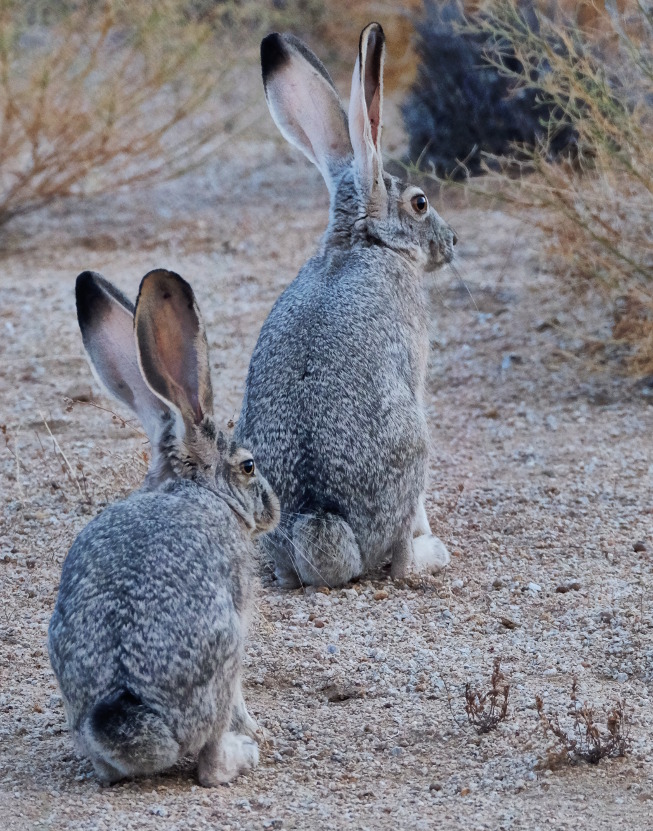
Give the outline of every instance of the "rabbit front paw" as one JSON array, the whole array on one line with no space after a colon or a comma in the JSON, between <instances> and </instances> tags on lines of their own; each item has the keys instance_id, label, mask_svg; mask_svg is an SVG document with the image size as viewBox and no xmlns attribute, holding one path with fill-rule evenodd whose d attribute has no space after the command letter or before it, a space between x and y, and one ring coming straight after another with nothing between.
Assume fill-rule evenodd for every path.
<instances>
[{"instance_id":1,"label":"rabbit front paw","mask_svg":"<svg viewBox=\"0 0 653 831\"><path fill-rule=\"evenodd\" d=\"M450 555L445 545L437 536L430 534L424 534L413 539L413 570L421 572L434 573L439 571L448 565L450 561Z\"/></svg>"},{"instance_id":2,"label":"rabbit front paw","mask_svg":"<svg viewBox=\"0 0 653 831\"><path fill-rule=\"evenodd\" d=\"M198 780L203 787L213 787L230 782L240 774L256 767L259 761L259 754L258 745L248 736L228 731L223 734L219 743L211 741L201 751L198 763Z\"/></svg>"}]
</instances>

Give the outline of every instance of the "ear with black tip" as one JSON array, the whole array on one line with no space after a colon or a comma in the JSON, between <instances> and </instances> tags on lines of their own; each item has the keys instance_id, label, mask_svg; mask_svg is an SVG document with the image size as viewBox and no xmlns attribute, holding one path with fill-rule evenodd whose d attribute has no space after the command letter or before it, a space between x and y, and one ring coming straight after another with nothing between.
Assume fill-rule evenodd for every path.
<instances>
[{"instance_id":1,"label":"ear with black tip","mask_svg":"<svg viewBox=\"0 0 653 831\"><path fill-rule=\"evenodd\" d=\"M162 423L162 417L169 409L150 391L140 372L133 328L134 306L126 296L97 272L85 271L78 275L75 288L77 315L85 349L96 378L114 397L124 404L138 416L152 445L154 453Z\"/></svg>"},{"instance_id":2,"label":"ear with black tip","mask_svg":"<svg viewBox=\"0 0 653 831\"><path fill-rule=\"evenodd\" d=\"M140 366L143 377L154 394L181 416L185 430L200 423L206 415L213 415L213 397L211 384L207 342L203 323L191 286L176 273L160 269L147 273L141 283L135 311L135 332Z\"/></svg>"},{"instance_id":3,"label":"ear with black tip","mask_svg":"<svg viewBox=\"0 0 653 831\"><path fill-rule=\"evenodd\" d=\"M385 56L385 38L382 27L377 23L370 23L361 33L359 44L359 53L353 73L349 113L349 131L354 154L356 172L363 197L367 203L369 214L382 215L387 208L387 193L383 179L383 168L381 146L383 95L383 71Z\"/></svg>"},{"instance_id":4,"label":"ear with black tip","mask_svg":"<svg viewBox=\"0 0 653 831\"><path fill-rule=\"evenodd\" d=\"M282 135L305 154L320 170L330 192L333 192L343 166L349 163L352 151L347 126L347 118L334 85L325 67L310 49L300 39L288 34L272 33L262 40L261 47L261 64L266 99L270 112Z\"/></svg>"}]
</instances>

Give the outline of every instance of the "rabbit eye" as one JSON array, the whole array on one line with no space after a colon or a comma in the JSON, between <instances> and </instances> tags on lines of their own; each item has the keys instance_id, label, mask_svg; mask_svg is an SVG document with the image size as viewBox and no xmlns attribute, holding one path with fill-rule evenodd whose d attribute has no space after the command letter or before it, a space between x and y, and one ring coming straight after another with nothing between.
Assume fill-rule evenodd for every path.
<instances>
[{"instance_id":1,"label":"rabbit eye","mask_svg":"<svg viewBox=\"0 0 653 831\"><path fill-rule=\"evenodd\" d=\"M420 193L413 196L411 200L411 205L417 214L424 214L428 209L428 201L425 195Z\"/></svg>"},{"instance_id":2,"label":"rabbit eye","mask_svg":"<svg viewBox=\"0 0 653 831\"><path fill-rule=\"evenodd\" d=\"M253 476L255 472L255 464L252 459L248 459L240 463L240 469L243 474L249 476Z\"/></svg>"}]
</instances>

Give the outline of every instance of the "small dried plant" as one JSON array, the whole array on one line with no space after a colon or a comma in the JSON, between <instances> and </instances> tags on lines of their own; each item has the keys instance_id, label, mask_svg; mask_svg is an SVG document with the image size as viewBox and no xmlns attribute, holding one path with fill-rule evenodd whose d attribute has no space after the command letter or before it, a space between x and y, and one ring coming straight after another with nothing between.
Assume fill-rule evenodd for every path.
<instances>
[{"instance_id":1,"label":"small dried plant","mask_svg":"<svg viewBox=\"0 0 653 831\"><path fill-rule=\"evenodd\" d=\"M545 734L557 738L558 747L549 748L545 761L538 763L540 768L555 769L565 764L572 764L582 761L597 765L601 759L625 756L630 746L629 731L624 700L618 700L607 714L605 729L601 729L596 722L594 708L587 702L579 702L577 681L574 677L570 696L570 702L567 714L572 722L570 730L561 727L557 714L549 715L544 711L543 701L540 696L536 696L536 705L539 718Z\"/></svg>"},{"instance_id":2,"label":"small dried plant","mask_svg":"<svg viewBox=\"0 0 653 831\"><path fill-rule=\"evenodd\" d=\"M496 658L494 663L489 692L482 693L467 683L465 689L465 709L469 724L473 725L479 734L487 733L496 728L507 716L510 685L505 683L505 677L501 670L501 658Z\"/></svg>"}]
</instances>

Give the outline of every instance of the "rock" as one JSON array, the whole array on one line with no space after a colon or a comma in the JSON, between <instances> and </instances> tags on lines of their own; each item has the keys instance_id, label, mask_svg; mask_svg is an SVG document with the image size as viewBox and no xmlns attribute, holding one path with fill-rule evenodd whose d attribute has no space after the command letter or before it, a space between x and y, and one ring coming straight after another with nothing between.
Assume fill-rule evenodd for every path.
<instances>
[{"instance_id":1,"label":"rock","mask_svg":"<svg viewBox=\"0 0 653 831\"><path fill-rule=\"evenodd\" d=\"M91 387L88 383L78 383L69 387L64 394L65 397L73 401L87 403L94 400L94 396Z\"/></svg>"},{"instance_id":2,"label":"rock","mask_svg":"<svg viewBox=\"0 0 653 831\"><path fill-rule=\"evenodd\" d=\"M361 685L355 684L351 685L329 684L321 689L330 703L338 703L353 699L357 699L364 698L366 694L366 689Z\"/></svg>"},{"instance_id":3,"label":"rock","mask_svg":"<svg viewBox=\"0 0 653 831\"><path fill-rule=\"evenodd\" d=\"M374 600L378 601L387 599L389 595L387 591L383 590L379 590L375 592L374 596Z\"/></svg>"},{"instance_id":4,"label":"rock","mask_svg":"<svg viewBox=\"0 0 653 831\"><path fill-rule=\"evenodd\" d=\"M505 627L509 629L514 629L518 628L521 624L513 619L503 615L500 619L501 624Z\"/></svg>"},{"instance_id":5,"label":"rock","mask_svg":"<svg viewBox=\"0 0 653 831\"><path fill-rule=\"evenodd\" d=\"M576 581L573 581L568 583L557 586L555 590L558 593L566 593L570 591L578 591L582 588L580 582Z\"/></svg>"},{"instance_id":6,"label":"rock","mask_svg":"<svg viewBox=\"0 0 653 831\"><path fill-rule=\"evenodd\" d=\"M633 550L638 553L646 552L647 551L647 547L645 542L641 540L635 542L633 546Z\"/></svg>"}]
</instances>

